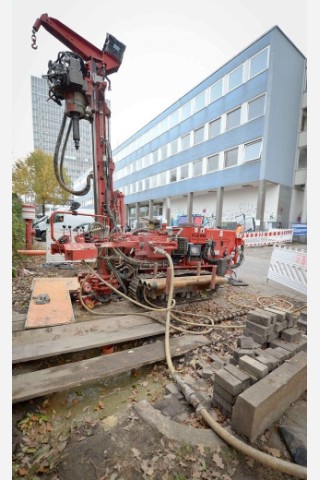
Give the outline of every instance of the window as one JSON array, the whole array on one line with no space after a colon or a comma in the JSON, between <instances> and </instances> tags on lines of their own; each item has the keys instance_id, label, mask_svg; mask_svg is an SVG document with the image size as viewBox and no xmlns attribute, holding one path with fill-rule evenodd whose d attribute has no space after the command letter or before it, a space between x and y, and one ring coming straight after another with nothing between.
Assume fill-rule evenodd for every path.
<instances>
[{"instance_id":1,"label":"window","mask_svg":"<svg viewBox=\"0 0 320 480\"><path fill-rule=\"evenodd\" d=\"M232 128L234 128L240 125L241 115L241 107L238 108L232 111L227 114L227 122L226 129L228 130Z\"/></svg>"},{"instance_id":2,"label":"window","mask_svg":"<svg viewBox=\"0 0 320 480\"><path fill-rule=\"evenodd\" d=\"M154 163L158 162L159 158L159 152L160 151L156 150L152 153L153 163Z\"/></svg>"},{"instance_id":3,"label":"window","mask_svg":"<svg viewBox=\"0 0 320 480\"><path fill-rule=\"evenodd\" d=\"M169 117L169 120L170 128L178 124L179 120L179 110L174 111Z\"/></svg>"},{"instance_id":4,"label":"window","mask_svg":"<svg viewBox=\"0 0 320 480\"><path fill-rule=\"evenodd\" d=\"M232 149L225 152L224 155L224 168L232 167L233 166L237 165L238 161L238 147L233 149Z\"/></svg>"},{"instance_id":5,"label":"window","mask_svg":"<svg viewBox=\"0 0 320 480\"><path fill-rule=\"evenodd\" d=\"M241 84L243 80L243 65L241 65L228 75L228 91L230 91L232 90Z\"/></svg>"},{"instance_id":6,"label":"window","mask_svg":"<svg viewBox=\"0 0 320 480\"><path fill-rule=\"evenodd\" d=\"M170 145L171 156L172 155L173 155L177 153L178 153L178 139L177 139L173 141L172 141Z\"/></svg>"},{"instance_id":7,"label":"window","mask_svg":"<svg viewBox=\"0 0 320 480\"><path fill-rule=\"evenodd\" d=\"M161 160L163 160L167 158L167 145L165 145L161 147Z\"/></svg>"},{"instance_id":8,"label":"window","mask_svg":"<svg viewBox=\"0 0 320 480\"><path fill-rule=\"evenodd\" d=\"M219 117L219 118L209 123L209 138L212 138L220 134L221 121L221 117Z\"/></svg>"},{"instance_id":9,"label":"window","mask_svg":"<svg viewBox=\"0 0 320 480\"><path fill-rule=\"evenodd\" d=\"M151 189L153 187L157 187L158 184L157 179L157 175L153 175L150 179L150 185Z\"/></svg>"},{"instance_id":10,"label":"window","mask_svg":"<svg viewBox=\"0 0 320 480\"><path fill-rule=\"evenodd\" d=\"M207 173L215 171L219 169L219 154L215 154L207 158Z\"/></svg>"},{"instance_id":11,"label":"window","mask_svg":"<svg viewBox=\"0 0 320 480\"><path fill-rule=\"evenodd\" d=\"M161 185L165 185L167 184L166 175L167 172L161 172L159 175L159 183L160 187Z\"/></svg>"},{"instance_id":12,"label":"window","mask_svg":"<svg viewBox=\"0 0 320 480\"><path fill-rule=\"evenodd\" d=\"M265 102L265 95L263 95L249 102L248 103L248 121L249 121L260 116L264 114Z\"/></svg>"},{"instance_id":13,"label":"window","mask_svg":"<svg viewBox=\"0 0 320 480\"><path fill-rule=\"evenodd\" d=\"M204 127L202 127L194 131L194 144L197 144L203 141L204 141Z\"/></svg>"},{"instance_id":14,"label":"window","mask_svg":"<svg viewBox=\"0 0 320 480\"><path fill-rule=\"evenodd\" d=\"M205 107L205 99L206 101L205 94L206 92L204 91L196 97L195 98L194 108L194 112L196 112L200 110Z\"/></svg>"},{"instance_id":15,"label":"window","mask_svg":"<svg viewBox=\"0 0 320 480\"><path fill-rule=\"evenodd\" d=\"M182 137L181 140L181 149L184 150L190 147L190 133L188 133L188 134Z\"/></svg>"},{"instance_id":16,"label":"window","mask_svg":"<svg viewBox=\"0 0 320 480\"><path fill-rule=\"evenodd\" d=\"M197 176L202 175L202 159L198 160L197 160L192 163L192 168L193 176Z\"/></svg>"},{"instance_id":17,"label":"window","mask_svg":"<svg viewBox=\"0 0 320 480\"><path fill-rule=\"evenodd\" d=\"M149 154L145 156L144 159L144 166L146 167L150 165L151 163L151 154Z\"/></svg>"},{"instance_id":18,"label":"window","mask_svg":"<svg viewBox=\"0 0 320 480\"><path fill-rule=\"evenodd\" d=\"M301 169L307 168L307 147L305 146L301 148L300 149L299 153L298 168Z\"/></svg>"},{"instance_id":19,"label":"window","mask_svg":"<svg viewBox=\"0 0 320 480\"><path fill-rule=\"evenodd\" d=\"M143 189L143 181L142 180L138 182L138 191L142 191Z\"/></svg>"},{"instance_id":20,"label":"window","mask_svg":"<svg viewBox=\"0 0 320 480\"><path fill-rule=\"evenodd\" d=\"M176 182L177 180L177 169L174 169L169 172L169 179L170 183Z\"/></svg>"},{"instance_id":21,"label":"window","mask_svg":"<svg viewBox=\"0 0 320 480\"><path fill-rule=\"evenodd\" d=\"M223 83L222 79L220 80L211 86L210 91L210 101L212 102L216 100L222 96L222 89Z\"/></svg>"},{"instance_id":22,"label":"window","mask_svg":"<svg viewBox=\"0 0 320 480\"><path fill-rule=\"evenodd\" d=\"M264 50L258 53L258 54L251 58L250 63L250 67L249 78L251 78L255 76L260 73L268 67L268 49L264 49Z\"/></svg>"},{"instance_id":23,"label":"window","mask_svg":"<svg viewBox=\"0 0 320 480\"><path fill-rule=\"evenodd\" d=\"M159 124L159 134L161 134L166 131L168 130L168 117L164 118Z\"/></svg>"},{"instance_id":24,"label":"window","mask_svg":"<svg viewBox=\"0 0 320 480\"><path fill-rule=\"evenodd\" d=\"M181 180L185 179L189 177L189 166L187 165L185 165L180 167L180 180Z\"/></svg>"},{"instance_id":25,"label":"window","mask_svg":"<svg viewBox=\"0 0 320 480\"><path fill-rule=\"evenodd\" d=\"M259 141L252 142L244 145L244 161L246 162L256 160L261 158L262 142L262 140L257 140Z\"/></svg>"},{"instance_id":26,"label":"window","mask_svg":"<svg viewBox=\"0 0 320 480\"><path fill-rule=\"evenodd\" d=\"M307 131L307 108L304 108L302 111L301 127L301 131Z\"/></svg>"},{"instance_id":27,"label":"window","mask_svg":"<svg viewBox=\"0 0 320 480\"><path fill-rule=\"evenodd\" d=\"M181 120L183 120L187 118L191 115L191 103L189 100L189 102L182 106L182 111Z\"/></svg>"},{"instance_id":28,"label":"window","mask_svg":"<svg viewBox=\"0 0 320 480\"><path fill-rule=\"evenodd\" d=\"M149 189L150 187L150 180L151 179L147 178L144 180L145 184L145 189Z\"/></svg>"}]
</instances>

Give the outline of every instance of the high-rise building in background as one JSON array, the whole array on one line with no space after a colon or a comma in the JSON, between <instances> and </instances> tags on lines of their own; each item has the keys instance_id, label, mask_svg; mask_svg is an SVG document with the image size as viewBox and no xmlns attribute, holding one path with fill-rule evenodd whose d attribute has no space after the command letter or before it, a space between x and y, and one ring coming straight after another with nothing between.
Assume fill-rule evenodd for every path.
<instances>
[{"instance_id":1,"label":"high-rise building in background","mask_svg":"<svg viewBox=\"0 0 320 480\"><path fill-rule=\"evenodd\" d=\"M34 150L40 149L47 153L53 156L62 121L64 112L64 103L61 107L52 100L48 100L48 94L49 88L46 78L31 76L32 103L33 140ZM92 147L91 124L87 121L80 121L80 145L78 150L75 149L71 132L66 150L63 164L69 176L73 182L77 179L92 166Z\"/></svg>"}]
</instances>

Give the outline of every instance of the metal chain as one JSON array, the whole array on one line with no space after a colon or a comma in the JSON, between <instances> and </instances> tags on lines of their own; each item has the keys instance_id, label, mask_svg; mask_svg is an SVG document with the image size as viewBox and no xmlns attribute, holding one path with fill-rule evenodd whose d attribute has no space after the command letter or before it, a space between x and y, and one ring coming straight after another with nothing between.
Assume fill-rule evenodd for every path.
<instances>
[{"instance_id":1,"label":"metal chain","mask_svg":"<svg viewBox=\"0 0 320 480\"><path fill-rule=\"evenodd\" d=\"M33 33L31 37L32 42L31 47L36 50L39 47L36 44L37 38L36 40L36 36L33 30Z\"/></svg>"}]
</instances>

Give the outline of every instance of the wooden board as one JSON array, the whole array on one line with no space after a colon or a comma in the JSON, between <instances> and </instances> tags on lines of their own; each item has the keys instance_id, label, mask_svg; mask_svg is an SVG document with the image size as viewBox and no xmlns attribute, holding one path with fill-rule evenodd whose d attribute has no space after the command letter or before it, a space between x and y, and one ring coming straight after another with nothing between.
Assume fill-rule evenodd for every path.
<instances>
[{"instance_id":1,"label":"wooden board","mask_svg":"<svg viewBox=\"0 0 320 480\"><path fill-rule=\"evenodd\" d=\"M25 325L26 329L31 328L35 328L53 325L59 325L74 322L74 315L69 290L74 290L78 288L79 284L76 277L72 277L70 278L34 278L32 286L32 293ZM37 303L36 297L47 294L50 300L48 303L38 304Z\"/></svg>"},{"instance_id":2,"label":"wooden board","mask_svg":"<svg viewBox=\"0 0 320 480\"><path fill-rule=\"evenodd\" d=\"M133 316L112 318L107 319L85 322L46 329L31 330L13 333L12 352L12 363L24 362L63 354L86 350L99 347L110 344L111 345L146 337L163 334L165 330L163 325L146 317Z\"/></svg>"},{"instance_id":3,"label":"wooden board","mask_svg":"<svg viewBox=\"0 0 320 480\"><path fill-rule=\"evenodd\" d=\"M137 338L138 333L141 338L151 335L157 335L164 332L164 327L153 318L164 319L164 313L160 312L153 312L151 315L141 316L135 314L116 317L102 316L97 320L93 320L57 326L51 326L44 328L32 329L13 332L12 337L12 363L23 362L68 353L84 350L101 346L112 343L117 343L128 340ZM130 332L133 328L134 332Z\"/></svg>"},{"instance_id":4,"label":"wooden board","mask_svg":"<svg viewBox=\"0 0 320 480\"><path fill-rule=\"evenodd\" d=\"M157 342L133 349L102 356L69 364L58 366L20 375L14 376L12 380L12 402L16 403L56 392L65 390L111 377L132 369L138 369L145 365L151 364L165 359L164 339ZM187 335L180 337L171 339L170 344L172 357L180 356L196 348L209 344L210 342L207 338L201 335Z\"/></svg>"}]
</instances>

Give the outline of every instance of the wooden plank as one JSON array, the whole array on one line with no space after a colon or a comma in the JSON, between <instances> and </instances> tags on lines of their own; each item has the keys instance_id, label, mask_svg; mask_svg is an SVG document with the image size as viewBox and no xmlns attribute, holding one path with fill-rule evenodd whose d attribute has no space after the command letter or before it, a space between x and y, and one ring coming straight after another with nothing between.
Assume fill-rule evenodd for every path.
<instances>
[{"instance_id":1,"label":"wooden plank","mask_svg":"<svg viewBox=\"0 0 320 480\"><path fill-rule=\"evenodd\" d=\"M34 372L18 375L13 377L12 384L13 389L12 396L12 402L16 403L57 392L65 390L111 377L132 369L137 369L143 366L164 360L165 356L164 340L160 340L154 343L146 345L133 349L93 358L61 366L52 367ZM171 339L170 344L171 357L182 355L193 349L209 344L210 342L207 338L201 335L187 335L180 337Z\"/></svg>"},{"instance_id":2,"label":"wooden plank","mask_svg":"<svg viewBox=\"0 0 320 480\"><path fill-rule=\"evenodd\" d=\"M12 363L32 360L99 347L108 344L114 344L129 340L133 340L137 338L143 338L147 336L160 334L164 332L164 327L159 323L148 316L128 315L117 317L104 317L98 320L95 320L65 325L14 332L12 336ZM156 312L150 315L160 319L164 317L164 313Z\"/></svg>"},{"instance_id":3,"label":"wooden plank","mask_svg":"<svg viewBox=\"0 0 320 480\"><path fill-rule=\"evenodd\" d=\"M164 334L164 326L158 323L151 323L151 324L134 327L128 329L124 329L118 332L105 333L103 334L94 332L94 333L83 335L77 338L71 336L60 338L60 341L51 342L49 341L37 344L32 344L21 346L14 346L12 350L12 363L24 362L53 356L101 347L105 345L113 345L128 341L132 341L146 337Z\"/></svg>"},{"instance_id":4,"label":"wooden plank","mask_svg":"<svg viewBox=\"0 0 320 480\"><path fill-rule=\"evenodd\" d=\"M27 315L25 314L21 314L17 312L12 312L12 331L15 332L23 330L26 321Z\"/></svg>"},{"instance_id":5,"label":"wooden plank","mask_svg":"<svg viewBox=\"0 0 320 480\"><path fill-rule=\"evenodd\" d=\"M77 289L79 285L76 277L66 278L34 278L32 286L32 295L28 311L27 319L25 324L25 328L36 328L51 325L59 325L74 322L74 315L69 290ZM37 305L35 297L45 294L49 296L50 302Z\"/></svg>"}]
</instances>

